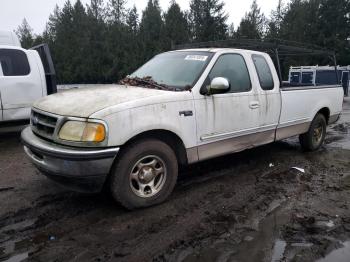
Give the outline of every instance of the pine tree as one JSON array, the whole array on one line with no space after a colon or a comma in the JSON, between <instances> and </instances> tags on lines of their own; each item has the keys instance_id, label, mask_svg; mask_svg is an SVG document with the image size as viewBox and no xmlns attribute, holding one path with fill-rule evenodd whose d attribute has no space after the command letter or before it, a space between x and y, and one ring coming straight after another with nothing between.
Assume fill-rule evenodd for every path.
<instances>
[{"instance_id":1,"label":"pine tree","mask_svg":"<svg viewBox=\"0 0 350 262\"><path fill-rule=\"evenodd\" d=\"M235 28L233 23L231 23L228 28L228 36L231 40L232 39L235 37L236 31L235 33Z\"/></svg>"},{"instance_id":2,"label":"pine tree","mask_svg":"<svg viewBox=\"0 0 350 262\"><path fill-rule=\"evenodd\" d=\"M190 15L191 31L193 39L198 41L221 40L227 38L227 33L228 27L226 23L228 17L224 10L224 3L218 0L191 0L190 5Z\"/></svg>"},{"instance_id":3,"label":"pine tree","mask_svg":"<svg viewBox=\"0 0 350 262\"><path fill-rule=\"evenodd\" d=\"M45 29L43 33L43 38L52 43L54 42L56 37L57 29L58 23L59 25L61 11L57 4L56 5L52 14L50 14L49 19L49 20L46 24Z\"/></svg>"},{"instance_id":4,"label":"pine tree","mask_svg":"<svg viewBox=\"0 0 350 262\"><path fill-rule=\"evenodd\" d=\"M61 83L74 83L73 75L72 71L74 70L72 63L72 58L75 54L71 39L75 36L72 29L73 13L73 8L69 0L67 0L63 6L62 10L54 10L60 12L56 13L50 17L53 20L49 21L49 31L52 35L54 40L55 46L52 51L53 51L58 82Z\"/></svg>"},{"instance_id":5,"label":"pine tree","mask_svg":"<svg viewBox=\"0 0 350 262\"><path fill-rule=\"evenodd\" d=\"M91 0L90 2L90 6L88 6L88 14L95 18L96 20L100 20L104 18L104 13L103 0Z\"/></svg>"},{"instance_id":6,"label":"pine tree","mask_svg":"<svg viewBox=\"0 0 350 262\"><path fill-rule=\"evenodd\" d=\"M33 34L33 30L30 26L25 18L24 18L21 25L18 27L16 31L15 31L21 43L21 46L26 49L32 47L34 42L34 38L35 38Z\"/></svg>"},{"instance_id":7,"label":"pine tree","mask_svg":"<svg viewBox=\"0 0 350 262\"><path fill-rule=\"evenodd\" d=\"M185 15L181 10L180 6L173 0L170 5L169 10L165 13L164 17L165 23L165 34L168 40L168 47L170 48L172 44L177 44L184 43L189 41L189 38L188 23Z\"/></svg>"},{"instance_id":8,"label":"pine tree","mask_svg":"<svg viewBox=\"0 0 350 262\"><path fill-rule=\"evenodd\" d=\"M69 47L74 50L74 55L70 58L72 63L72 68L71 70L72 76L75 82L84 83L90 78L89 74L86 69L88 58L90 54L89 45L90 42L89 35L88 21L86 11L80 0L77 0L73 6L72 15L72 22L71 24L72 36L69 42L70 46Z\"/></svg>"},{"instance_id":9,"label":"pine tree","mask_svg":"<svg viewBox=\"0 0 350 262\"><path fill-rule=\"evenodd\" d=\"M318 21L319 17L319 12L320 0L312 0L308 1L298 0L292 0L289 4L285 13L284 18L280 25L280 37L284 39L289 40L307 43L315 43L318 37L317 26Z\"/></svg>"},{"instance_id":10,"label":"pine tree","mask_svg":"<svg viewBox=\"0 0 350 262\"><path fill-rule=\"evenodd\" d=\"M143 13L140 25L140 34L144 47L144 59L146 60L150 58L163 49L164 41L162 37L164 25L161 14L161 9L160 9L158 0L149 0L146 8Z\"/></svg>"},{"instance_id":11,"label":"pine tree","mask_svg":"<svg viewBox=\"0 0 350 262\"><path fill-rule=\"evenodd\" d=\"M190 27L191 35L194 40L200 40L201 36L203 35L202 28L204 17L204 10L203 1L201 0L192 0L190 3L190 12L189 16L190 22Z\"/></svg>"},{"instance_id":12,"label":"pine tree","mask_svg":"<svg viewBox=\"0 0 350 262\"><path fill-rule=\"evenodd\" d=\"M138 32L139 24L139 18L137 10L135 5L134 4L133 8L129 9L126 20L126 23L129 27L132 33L136 34Z\"/></svg>"},{"instance_id":13,"label":"pine tree","mask_svg":"<svg viewBox=\"0 0 350 262\"><path fill-rule=\"evenodd\" d=\"M106 12L103 0L92 0L86 9L79 0L72 7L71 0L67 0L61 10L57 5L49 18L44 31L41 36L34 35L25 19L16 32L19 36L23 46L27 48L45 41L49 44L55 65L59 83L108 83L115 82L133 71L154 55L169 49L172 41L174 44L190 41L203 41L237 37L260 38L278 38L310 44L316 44L336 51L338 55L338 62L343 65L350 64L350 0L291 0L285 8L281 0L276 10L272 12L265 32L266 25L264 16L254 0L251 9L242 20L236 33L233 25L227 26L222 0L191 0L189 12L182 11L176 2L172 0L169 8L163 16L157 0L149 0L147 6L143 12L140 24L136 7L126 10L125 5L126 0L109 0L108 5L110 12ZM286 68L286 73L291 64L295 65L325 63L325 58L318 58L306 56L282 59L282 67Z\"/></svg>"},{"instance_id":14,"label":"pine tree","mask_svg":"<svg viewBox=\"0 0 350 262\"><path fill-rule=\"evenodd\" d=\"M101 50L107 50L107 26L105 22L105 11L103 5L103 1L99 0L91 0L90 6L87 7L87 26L86 30L88 42L86 44L86 50L88 50L85 55L85 69L84 67L86 82L91 83L104 83L106 80L106 76L105 72L109 69L110 65L106 62L108 57L106 52Z\"/></svg>"},{"instance_id":15,"label":"pine tree","mask_svg":"<svg viewBox=\"0 0 350 262\"><path fill-rule=\"evenodd\" d=\"M125 23L126 15L126 10L125 6L126 4L126 0L109 0L108 4L109 14L109 18L111 23L121 24Z\"/></svg>"},{"instance_id":16,"label":"pine tree","mask_svg":"<svg viewBox=\"0 0 350 262\"><path fill-rule=\"evenodd\" d=\"M350 0L323 0L320 6L318 24L318 28L315 30L318 36L318 44L337 51L338 62L343 65L350 64Z\"/></svg>"},{"instance_id":17,"label":"pine tree","mask_svg":"<svg viewBox=\"0 0 350 262\"><path fill-rule=\"evenodd\" d=\"M266 38L268 38L275 39L280 38L280 30L281 24L283 20L285 12L285 8L284 5L283 0L278 0L278 5L276 9L271 12L271 16L268 22L268 26Z\"/></svg>"},{"instance_id":18,"label":"pine tree","mask_svg":"<svg viewBox=\"0 0 350 262\"><path fill-rule=\"evenodd\" d=\"M241 37L251 39L259 39L263 37L264 35L265 28L265 24L266 20L264 15L262 14L260 9L257 4L257 0L253 0L253 2L251 6L251 9L245 16L242 20L237 30L237 37Z\"/></svg>"}]
</instances>

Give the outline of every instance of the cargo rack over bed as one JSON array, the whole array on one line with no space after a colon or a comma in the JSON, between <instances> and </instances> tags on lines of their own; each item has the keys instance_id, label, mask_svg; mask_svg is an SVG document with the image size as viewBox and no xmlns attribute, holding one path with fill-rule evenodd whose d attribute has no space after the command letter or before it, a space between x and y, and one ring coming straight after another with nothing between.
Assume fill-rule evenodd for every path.
<instances>
[{"instance_id":1,"label":"cargo rack over bed","mask_svg":"<svg viewBox=\"0 0 350 262\"><path fill-rule=\"evenodd\" d=\"M196 42L184 44L177 45L173 45L172 48L174 50L184 49L201 48L232 48L245 49L264 52L268 53L272 58L276 64L277 71L279 76L281 88L283 83L282 74L281 61L280 59L284 57L299 56L327 56L331 61L334 65L334 68L337 80L337 83L339 83L339 79L337 71L337 64L336 55L335 51L325 49L319 46L314 45L310 45L292 41L288 41L277 39L266 39L262 40L254 39L233 39L229 40L223 40L203 42Z\"/></svg>"}]
</instances>

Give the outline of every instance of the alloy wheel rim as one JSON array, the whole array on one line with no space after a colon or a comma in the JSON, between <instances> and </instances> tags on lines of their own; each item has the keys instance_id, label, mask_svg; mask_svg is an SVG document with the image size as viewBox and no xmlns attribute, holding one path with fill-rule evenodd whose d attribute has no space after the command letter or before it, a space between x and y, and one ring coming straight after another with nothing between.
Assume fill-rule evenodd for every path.
<instances>
[{"instance_id":1,"label":"alloy wheel rim","mask_svg":"<svg viewBox=\"0 0 350 262\"><path fill-rule=\"evenodd\" d=\"M322 123L320 123L314 128L313 133L313 137L314 143L319 144L321 142L323 134L324 129Z\"/></svg>"},{"instance_id":2,"label":"alloy wheel rim","mask_svg":"<svg viewBox=\"0 0 350 262\"><path fill-rule=\"evenodd\" d=\"M130 186L133 192L138 196L142 198L148 198L152 197L161 191L164 186L167 174L165 163L160 157L153 155L149 155L144 157L137 161L131 170L130 175Z\"/></svg>"}]
</instances>

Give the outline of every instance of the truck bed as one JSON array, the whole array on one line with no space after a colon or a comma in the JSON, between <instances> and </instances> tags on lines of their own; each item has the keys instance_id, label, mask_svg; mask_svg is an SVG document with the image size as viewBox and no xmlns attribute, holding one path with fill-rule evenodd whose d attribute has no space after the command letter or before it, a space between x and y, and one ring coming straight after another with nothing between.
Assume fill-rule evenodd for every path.
<instances>
[{"instance_id":1,"label":"truck bed","mask_svg":"<svg viewBox=\"0 0 350 262\"><path fill-rule=\"evenodd\" d=\"M308 130L311 122L316 114L315 110L323 109L328 111L328 122L330 123L336 121L342 110L342 103L344 94L343 89L340 85L334 85L332 86L309 86L287 87L281 88L282 105L280 119L276 139L278 140L305 132Z\"/></svg>"}]
</instances>

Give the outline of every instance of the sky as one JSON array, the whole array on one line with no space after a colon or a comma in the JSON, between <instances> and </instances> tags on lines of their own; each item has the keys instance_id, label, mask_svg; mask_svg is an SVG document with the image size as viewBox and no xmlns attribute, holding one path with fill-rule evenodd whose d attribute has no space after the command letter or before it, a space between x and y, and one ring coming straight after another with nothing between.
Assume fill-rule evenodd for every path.
<instances>
[{"instance_id":1,"label":"sky","mask_svg":"<svg viewBox=\"0 0 350 262\"><path fill-rule=\"evenodd\" d=\"M30 26L34 29L34 33L39 34L43 32L46 23L56 4L61 8L66 0L0 0L0 30L9 31L15 30L22 22L23 18L26 18ZM228 23L234 23L235 27L237 27L245 13L249 11L251 6L252 0L222 0L225 4L225 10L229 15ZM270 16L271 10L276 9L279 0L257 0L258 4L265 15ZM127 0L127 6L131 7L135 4L141 16L142 11L146 6L148 0ZM176 0L182 9L189 9L189 4L190 0ZM167 10L170 0L159 0L162 10ZM91 0L80 0L85 4L89 3ZM73 3L77 0L70 0Z\"/></svg>"}]
</instances>

